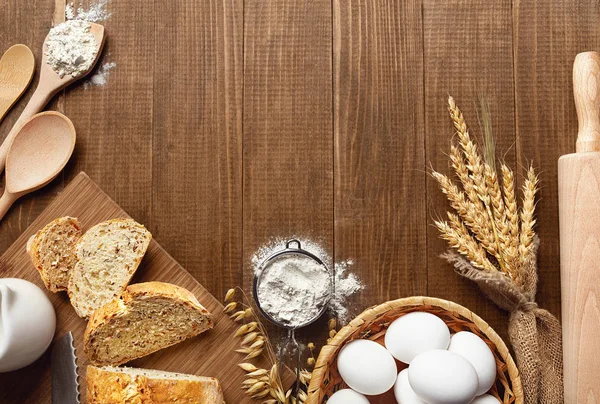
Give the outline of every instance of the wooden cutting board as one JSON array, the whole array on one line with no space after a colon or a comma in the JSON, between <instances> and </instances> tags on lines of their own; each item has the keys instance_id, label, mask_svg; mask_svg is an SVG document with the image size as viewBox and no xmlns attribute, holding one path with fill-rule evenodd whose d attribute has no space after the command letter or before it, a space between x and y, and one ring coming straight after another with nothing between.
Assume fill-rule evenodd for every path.
<instances>
[{"instance_id":1,"label":"wooden cutting board","mask_svg":"<svg viewBox=\"0 0 600 404\"><path fill-rule=\"evenodd\" d=\"M227 404L232 404L256 402L248 398L240 388L245 373L236 365L243 361L243 355L233 351L239 347L239 341L233 334L239 325L222 313L223 307L219 301L206 290L153 239L132 283L155 280L172 283L184 287L193 292L203 306L213 313L216 323L215 328L197 337L132 362L127 365L215 377L221 382ZM57 325L55 340L69 331L73 331L78 359L81 402L85 404L85 370L89 362L82 350L83 335L87 322L78 317L70 305L66 292L55 294L46 290L25 249L28 238L53 219L66 215L78 217L85 231L96 223L112 218L129 216L82 171L62 192L0 258L0 277L17 277L33 282L45 291L52 302L57 314ZM0 375L0 403L36 404L51 403L50 348L42 357L26 368ZM292 376L288 370L285 379L289 386ZM258 366L267 367L266 359L262 359Z\"/></svg>"}]
</instances>

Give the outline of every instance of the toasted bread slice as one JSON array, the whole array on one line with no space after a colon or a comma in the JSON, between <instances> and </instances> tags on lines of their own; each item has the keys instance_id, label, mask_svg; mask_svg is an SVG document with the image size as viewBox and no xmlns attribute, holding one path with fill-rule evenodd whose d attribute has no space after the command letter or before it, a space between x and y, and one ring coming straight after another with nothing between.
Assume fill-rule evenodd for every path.
<instances>
[{"instance_id":1,"label":"toasted bread slice","mask_svg":"<svg viewBox=\"0 0 600 404\"><path fill-rule=\"evenodd\" d=\"M76 263L76 244L82 235L81 226L77 218L67 216L56 219L48 224L29 239L27 246L27 251L34 265L38 271L47 289L55 293L61 291L67 290L68 283L72 270Z\"/></svg>"},{"instance_id":2,"label":"toasted bread slice","mask_svg":"<svg viewBox=\"0 0 600 404\"><path fill-rule=\"evenodd\" d=\"M86 379L87 383L87 404L148 404L155 403L165 404L169 403L184 404L225 404L223 394L218 380L214 378L138 368L95 367L90 365L87 369Z\"/></svg>"},{"instance_id":3,"label":"toasted bread slice","mask_svg":"<svg viewBox=\"0 0 600 404\"><path fill-rule=\"evenodd\" d=\"M92 364L116 366L176 344L186 339L197 335L213 327L212 315L200 304L192 293L185 289L171 284L159 282L148 282L128 286L121 296L94 312L87 326L84 336L84 350Z\"/></svg>"},{"instance_id":4,"label":"toasted bread slice","mask_svg":"<svg viewBox=\"0 0 600 404\"><path fill-rule=\"evenodd\" d=\"M113 219L98 224L88 230L80 239L76 247L77 262L69 280L68 289L69 298L75 310L80 317L88 318L97 308L101 307L120 295L127 286L138 267L147 249L152 237L150 232L142 225L131 219Z\"/></svg>"}]
</instances>

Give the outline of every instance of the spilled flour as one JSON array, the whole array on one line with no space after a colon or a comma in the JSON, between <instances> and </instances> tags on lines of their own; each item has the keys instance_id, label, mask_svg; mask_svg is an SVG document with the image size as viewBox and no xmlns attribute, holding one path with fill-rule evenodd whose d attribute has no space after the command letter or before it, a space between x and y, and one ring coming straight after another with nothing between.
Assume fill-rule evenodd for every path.
<instances>
[{"instance_id":1,"label":"spilled flour","mask_svg":"<svg viewBox=\"0 0 600 404\"><path fill-rule=\"evenodd\" d=\"M85 90L91 86L104 86L107 82L110 75L111 70L113 70L116 66L116 62L112 61L110 62L106 62L99 67L93 75L89 79L85 81L83 85Z\"/></svg>"},{"instance_id":2,"label":"spilled flour","mask_svg":"<svg viewBox=\"0 0 600 404\"><path fill-rule=\"evenodd\" d=\"M273 317L279 317L290 325L299 324L318 313L326 300L329 287L329 280L333 278L333 291L329 304L329 311L336 317L341 325L349 321L348 298L362 289L362 285L356 274L349 272L353 262L349 260L338 262L332 267L332 258L320 244L310 240L300 238L301 248L319 257L329 269L333 271L331 278L316 261L301 255L286 255L278 259L266 268L261 280L262 284L273 267L269 282L265 284L263 289L260 284L257 293L263 309ZM257 272L264 260L273 254L285 248L286 239L277 239L258 249L251 260L255 272ZM264 301L269 301L269 310L266 310Z\"/></svg>"},{"instance_id":3,"label":"spilled flour","mask_svg":"<svg viewBox=\"0 0 600 404\"><path fill-rule=\"evenodd\" d=\"M86 9L80 6L76 9L72 2L67 4L65 8L65 16L67 20L83 20L91 22L101 22L106 20L112 15L107 9L107 7L109 0L101 0L96 3L90 5L88 9Z\"/></svg>"}]
</instances>

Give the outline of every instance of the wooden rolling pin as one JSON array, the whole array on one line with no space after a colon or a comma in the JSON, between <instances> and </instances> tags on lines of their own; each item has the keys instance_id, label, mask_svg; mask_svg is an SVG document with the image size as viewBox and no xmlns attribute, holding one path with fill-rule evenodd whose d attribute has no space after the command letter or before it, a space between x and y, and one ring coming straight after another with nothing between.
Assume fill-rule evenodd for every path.
<instances>
[{"instance_id":1,"label":"wooden rolling pin","mask_svg":"<svg viewBox=\"0 0 600 404\"><path fill-rule=\"evenodd\" d=\"M562 156L558 164L560 240L562 309L565 403L600 403L600 54L596 52L586 52L576 55L573 71L574 96L579 124L576 153Z\"/></svg>"}]
</instances>

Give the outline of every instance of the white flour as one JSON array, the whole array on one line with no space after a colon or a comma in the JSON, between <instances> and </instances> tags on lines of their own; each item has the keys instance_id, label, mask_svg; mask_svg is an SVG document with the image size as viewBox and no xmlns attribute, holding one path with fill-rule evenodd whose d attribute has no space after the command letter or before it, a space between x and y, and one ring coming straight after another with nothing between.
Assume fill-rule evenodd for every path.
<instances>
[{"instance_id":1,"label":"white flour","mask_svg":"<svg viewBox=\"0 0 600 404\"><path fill-rule=\"evenodd\" d=\"M285 259L280 259L267 268L274 267L279 261L283 261L271 275L271 281L259 287L258 293L262 308L273 316L277 311L282 312L279 316L293 319L305 319L319 312L322 306L320 302L326 300L328 275L322 272L322 268L314 260L302 256L302 261L293 256ZM349 260L336 263L333 269L333 292L329 305L330 312L337 317L339 324L347 323L349 314L347 298L362 289L360 281L355 274L348 272L353 263ZM262 262L274 253L285 248L285 239L277 239L259 249L251 259L255 273L259 268ZM321 245L310 240L299 238L301 248L319 257L328 268L332 268L332 258ZM266 310L263 300L270 300L270 309ZM266 270L262 280L267 275ZM299 320L295 324L303 323ZM317 285L318 281L323 284Z\"/></svg>"},{"instance_id":2,"label":"white flour","mask_svg":"<svg viewBox=\"0 0 600 404\"><path fill-rule=\"evenodd\" d=\"M48 36L46 53L47 62L61 78L68 74L76 78L90 69L96 57L97 45L95 38L91 33L89 23L82 21L67 21L52 28Z\"/></svg>"},{"instance_id":3,"label":"white flour","mask_svg":"<svg viewBox=\"0 0 600 404\"><path fill-rule=\"evenodd\" d=\"M326 304L330 294L331 280L326 268L311 258L302 255L290 254L276 259L263 270L257 289L258 298L262 309L275 319L294 327L305 324L316 317Z\"/></svg>"},{"instance_id":4,"label":"white flour","mask_svg":"<svg viewBox=\"0 0 600 404\"><path fill-rule=\"evenodd\" d=\"M79 8L75 9L73 2L67 4L65 8L65 16L67 20L83 20L91 22L99 22L107 20L112 14L107 10L107 5L110 0L101 0L96 3L90 5L88 9L84 9L81 5Z\"/></svg>"},{"instance_id":5,"label":"white flour","mask_svg":"<svg viewBox=\"0 0 600 404\"><path fill-rule=\"evenodd\" d=\"M93 75L89 79L84 82L84 90L92 86L104 86L107 82L110 75L111 70L116 67L116 62L107 62L101 65Z\"/></svg>"},{"instance_id":6,"label":"white flour","mask_svg":"<svg viewBox=\"0 0 600 404\"><path fill-rule=\"evenodd\" d=\"M348 322L349 318L349 314L347 298L352 295L361 290L363 286L357 276L353 273L349 273L349 268L353 265L353 261L348 260L346 261L337 262L334 267L334 293L330 302L329 303L331 309L337 316L340 323L344 324Z\"/></svg>"}]
</instances>

